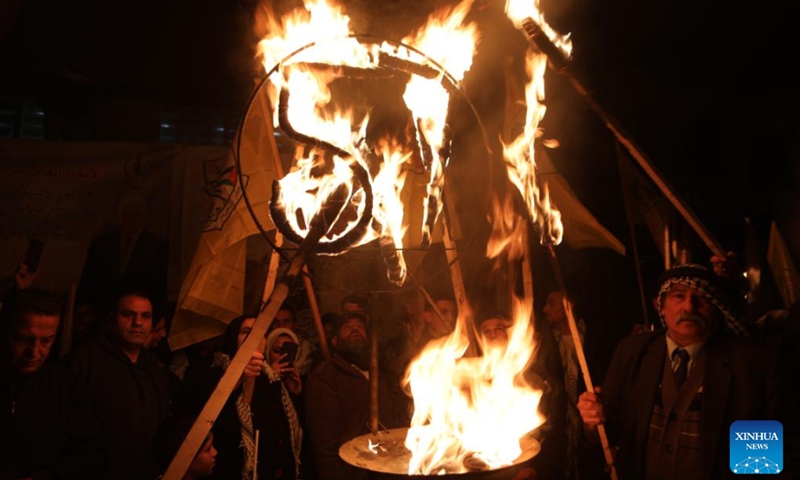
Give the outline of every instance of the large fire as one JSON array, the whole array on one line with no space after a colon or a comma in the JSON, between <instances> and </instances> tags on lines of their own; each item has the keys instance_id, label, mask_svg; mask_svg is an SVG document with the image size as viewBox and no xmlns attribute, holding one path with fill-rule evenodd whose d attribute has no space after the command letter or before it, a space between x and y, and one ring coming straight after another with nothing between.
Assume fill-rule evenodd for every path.
<instances>
[{"instance_id":1,"label":"large fire","mask_svg":"<svg viewBox=\"0 0 800 480\"><path fill-rule=\"evenodd\" d=\"M420 159L427 175L427 188L422 202L423 218L419 227L423 246L431 242L432 231L442 211L442 195L449 158L448 116L453 94L471 67L480 35L476 25L465 20L475 0L468 0L433 13L425 24L399 42L369 43L354 36L342 9L323 0L306 0L305 7L278 20L273 16L266 17L268 33L259 44L260 56L269 75L268 96L274 108L274 125L305 139L309 148L297 148L293 170L280 180L279 199L290 229L304 236L321 200L340 185L347 184L349 211L344 211L326 242L333 242L342 237L366 214L371 214L369 223L352 247L378 239L387 262L390 281L402 286L407 271L402 253L409 224L405 222L403 192L406 170L412 157ZM468 356L472 317L467 305L462 306L454 331L448 337L431 342L411 364L405 378L414 400L414 413L405 443L412 455L408 470L409 475L465 472L464 459L471 456L493 469L509 465L521 454L520 439L544 422L536 410L542 393L529 386L525 377L535 352L531 298L514 299L507 343L481 345L481 356ZM540 189L535 176L534 149L539 123L545 114L543 74L547 58L531 50L527 64L530 82L526 90L527 116L522 134L503 149L509 179L524 198L530 218L548 240L557 243L562 239L559 213L549 202L546 186ZM339 78L375 78L386 72L409 76L402 98L410 114L415 144L388 136L366 144L370 113L362 107L347 109L333 99L332 84ZM489 258L519 258L528 234L518 235L527 223L513 212L513 201L497 202L493 218L496 227L488 253ZM525 18L533 18L545 25L533 1L509 0L505 9L516 26ZM568 41L561 39L556 43L568 47ZM545 28L551 39L556 34Z\"/></svg>"}]
</instances>

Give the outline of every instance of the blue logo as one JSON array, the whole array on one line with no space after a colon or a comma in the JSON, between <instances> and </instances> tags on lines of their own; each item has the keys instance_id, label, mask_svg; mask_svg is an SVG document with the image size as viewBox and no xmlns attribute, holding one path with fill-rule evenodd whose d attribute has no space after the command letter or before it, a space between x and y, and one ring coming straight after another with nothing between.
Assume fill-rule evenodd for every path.
<instances>
[{"instance_id":1,"label":"blue logo","mask_svg":"<svg viewBox=\"0 0 800 480\"><path fill-rule=\"evenodd\" d=\"M730 448L729 465L732 472L736 474L779 474L783 469L783 425L777 421L734 421L730 428Z\"/></svg>"}]
</instances>

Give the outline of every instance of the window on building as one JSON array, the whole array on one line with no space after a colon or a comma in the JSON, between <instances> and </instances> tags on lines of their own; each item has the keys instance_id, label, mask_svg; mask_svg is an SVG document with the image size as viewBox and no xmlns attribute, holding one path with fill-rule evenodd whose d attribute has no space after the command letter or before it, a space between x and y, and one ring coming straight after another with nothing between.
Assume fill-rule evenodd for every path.
<instances>
[{"instance_id":1,"label":"window on building","mask_svg":"<svg viewBox=\"0 0 800 480\"><path fill-rule=\"evenodd\" d=\"M36 101L29 99L23 100L19 137L22 138L44 140L44 112Z\"/></svg>"}]
</instances>

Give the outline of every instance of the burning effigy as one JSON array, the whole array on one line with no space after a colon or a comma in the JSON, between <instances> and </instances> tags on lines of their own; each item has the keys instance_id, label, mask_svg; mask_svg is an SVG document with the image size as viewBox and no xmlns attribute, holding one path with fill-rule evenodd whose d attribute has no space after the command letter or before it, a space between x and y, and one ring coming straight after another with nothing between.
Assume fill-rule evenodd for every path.
<instances>
[{"instance_id":1,"label":"burning effigy","mask_svg":"<svg viewBox=\"0 0 800 480\"><path fill-rule=\"evenodd\" d=\"M445 175L452 156L452 117L455 103L466 99L462 81L472 65L480 35L477 26L466 19L475 0L466 0L431 13L427 21L399 41L355 34L342 7L323 0L307 0L304 7L281 17L268 16L268 33L258 45L267 76L262 83L272 108L272 125L297 144L291 171L274 183L269 213L278 231L291 243L303 244L325 204L335 198L338 206L314 252L333 256L378 240L389 282L402 287L409 275L402 249L408 245L408 229L418 229L419 246L430 246L434 226L443 219ZM473 330L469 301L457 292L459 312L455 328L451 335L432 342L413 360L403 380L415 403L411 426L401 432L381 432L349 442L341 452L344 459L378 471L416 475L435 475L499 469L536 455L539 445L529 435L545 421L536 409L542 394L524 379L536 351L532 324L533 294L526 287L525 298L515 298L507 342L501 346L481 345ZM559 244L563 232L558 212L536 176L535 148L541 135L538 126L544 115L544 70L548 57L532 44L527 57L526 117L522 132L502 148L508 178L523 199L527 211L521 216L505 201L491 214L495 227L486 256L515 260L525 255L529 219L537 227L542 244ZM370 133L371 107L356 103L348 104L337 97L337 82L379 82L398 78L406 84L402 96L408 118L402 135ZM532 21L564 55L569 55L569 41L548 27L534 3L508 0L505 12L517 28ZM427 179L424 194L412 199L404 188L406 167L414 159L422 165ZM412 226L404 214L404 206L415 202L422 207L422 220ZM515 236L502 228L507 226L527 233Z\"/></svg>"}]
</instances>

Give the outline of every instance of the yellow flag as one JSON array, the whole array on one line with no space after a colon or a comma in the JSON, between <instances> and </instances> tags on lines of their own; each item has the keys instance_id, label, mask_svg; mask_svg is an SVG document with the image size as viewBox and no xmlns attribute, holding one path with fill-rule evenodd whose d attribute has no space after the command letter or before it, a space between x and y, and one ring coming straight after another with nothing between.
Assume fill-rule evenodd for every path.
<instances>
[{"instance_id":1,"label":"yellow flag","mask_svg":"<svg viewBox=\"0 0 800 480\"><path fill-rule=\"evenodd\" d=\"M275 167L278 153L265 93L263 89L252 104L251 110L244 125L235 138L230 152L226 157L205 162L202 166L205 186L198 185L214 200L203 230L200 235L190 267L182 283L169 338L169 345L174 350L220 335L231 320L242 314L245 280L246 238L259 232L243 196L244 192L261 225L265 230L274 228L268 213L268 206L273 180L277 178ZM239 145L239 136L241 136L239 155L241 176L238 171L233 152ZM186 168L201 168L197 164Z\"/></svg>"}]
</instances>

